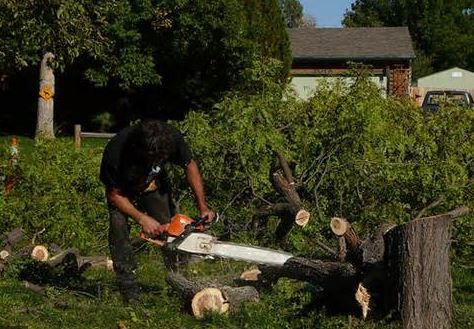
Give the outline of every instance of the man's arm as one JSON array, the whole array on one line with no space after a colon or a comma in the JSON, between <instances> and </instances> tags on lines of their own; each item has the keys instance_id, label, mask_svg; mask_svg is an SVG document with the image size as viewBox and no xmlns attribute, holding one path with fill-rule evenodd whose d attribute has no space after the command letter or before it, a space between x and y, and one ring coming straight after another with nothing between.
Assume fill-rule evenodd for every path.
<instances>
[{"instance_id":1,"label":"man's arm","mask_svg":"<svg viewBox=\"0 0 474 329\"><path fill-rule=\"evenodd\" d=\"M210 210L205 199L204 186L201 175L198 168L197 163L192 159L185 168L185 172L187 181L193 192L196 202L197 207L200 213L201 218L206 218L210 221L214 220L215 214L212 210Z\"/></svg>"},{"instance_id":2,"label":"man's arm","mask_svg":"<svg viewBox=\"0 0 474 329\"><path fill-rule=\"evenodd\" d=\"M138 224L142 226L143 232L149 235L157 235L161 233L166 230L168 224L160 225L155 219L148 215L139 211L131 202L127 196L123 195L119 189L115 188L107 189L107 197L109 201L113 204L122 212L135 220Z\"/></svg>"}]
</instances>

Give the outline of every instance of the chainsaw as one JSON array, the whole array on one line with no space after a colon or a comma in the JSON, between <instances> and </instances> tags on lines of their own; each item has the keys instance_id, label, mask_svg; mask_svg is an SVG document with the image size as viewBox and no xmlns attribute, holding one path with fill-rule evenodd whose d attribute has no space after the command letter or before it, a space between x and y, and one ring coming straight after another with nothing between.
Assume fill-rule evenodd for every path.
<instances>
[{"instance_id":1,"label":"chainsaw","mask_svg":"<svg viewBox=\"0 0 474 329\"><path fill-rule=\"evenodd\" d=\"M204 233L205 230L209 223L203 218L194 219L182 214L177 214L171 218L170 223L166 232L156 237L149 237L143 232L140 233L140 238L160 248L164 248L167 252L188 254L201 256L207 258L226 258L253 263L271 265L283 265L288 259L293 257L292 254L267 248L260 247L228 242L219 241L217 237ZM216 222L218 219L218 215L216 215Z\"/></svg>"}]
</instances>

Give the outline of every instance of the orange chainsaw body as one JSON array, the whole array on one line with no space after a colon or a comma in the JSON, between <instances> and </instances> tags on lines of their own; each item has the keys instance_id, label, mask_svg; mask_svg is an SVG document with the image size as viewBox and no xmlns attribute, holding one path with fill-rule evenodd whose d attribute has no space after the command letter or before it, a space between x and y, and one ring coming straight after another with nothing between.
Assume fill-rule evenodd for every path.
<instances>
[{"instance_id":1,"label":"orange chainsaw body","mask_svg":"<svg viewBox=\"0 0 474 329\"><path fill-rule=\"evenodd\" d=\"M176 237L181 235L185 230L185 228L189 225L191 225L194 221L193 219L185 215L181 214L176 214L176 215L172 217L168 228L166 233L170 236ZM199 225L195 228L197 232L201 232L205 230L203 225Z\"/></svg>"},{"instance_id":2,"label":"orange chainsaw body","mask_svg":"<svg viewBox=\"0 0 474 329\"><path fill-rule=\"evenodd\" d=\"M181 214L177 214L171 218L168 228L165 232L165 236L172 237L178 237L183 234L188 226L194 224L195 220L185 215ZM140 238L149 242L161 248L166 242L166 237L163 239L154 239L146 236L146 234L142 231L140 234ZM194 226L194 232L202 232L206 229L203 224Z\"/></svg>"}]
</instances>

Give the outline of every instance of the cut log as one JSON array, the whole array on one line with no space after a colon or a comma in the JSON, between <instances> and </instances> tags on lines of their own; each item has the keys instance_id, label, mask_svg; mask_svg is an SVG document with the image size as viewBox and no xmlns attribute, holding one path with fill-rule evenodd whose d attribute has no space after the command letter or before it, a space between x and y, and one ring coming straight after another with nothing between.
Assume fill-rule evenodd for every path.
<instances>
[{"instance_id":1,"label":"cut log","mask_svg":"<svg viewBox=\"0 0 474 329\"><path fill-rule=\"evenodd\" d=\"M445 214L431 217L420 218L394 228L385 234L385 253L387 272L391 290L388 297L400 314L404 329L444 329L451 328L452 322L452 290L449 266L449 255L450 235L449 224L453 218L464 215L470 210L466 206Z\"/></svg>"},{"instance_id":2,"label":"cut log","mask_svg":"<svg viewBox=\"0 0 474 329\"><path fill-rule=\"evenodd\" d=\"M37 245L35 246L34 246L31 252L31 258L32 258L39 261L43 261L43 262L47 261L49 257L49 253L46 247L42 245Z\"/></svg>"},{"instance_id":3,"label":"cut log","mask_svg":"<svg viewBox=\"0 0 474 329\"><path fill-rule=\"evenodd\" d=\"M308 224L310 217L310 213L307 211L303 209L301 209L296 213L295 218L295 223L300 226L303 227L304 227Z\"/></svg>"},{"instance_id":4,"label":"cut log","mask_svg":"<svg viewBox=\"0 0 474 329\"><path fill-rule=\"evenodd\" d=\"M240 280L247 281L258 281L260 276L262 272L257 268L253 268L245 271L240 275Z\"/></svg>"},{"instance_id":5,"label":"cut log","mask_svg":"<svg viewBox=\"0 0 474 329\"><path fill-rule=\"evenodd\" d=\"M198 282L189 280L179 273L173 272L169 272L166 279L172 288L179 292L190 305L193 313L197 318L201 318L208 312L226 313L235 310L243 302L258 300L259 295L256 289L250 286L236 287L232 287L224 285L220 285L214 282Z\"/></svg>"},{"instance_id":6,"label":"cut log","mask_svg":"<svg viewBox=\"0 0 474 329\"><path fill-rule=\"evenodd\" d=\"M354 266L348 263L332 262L326 262L319 260L311 260L298 257L292 257L285 262L283 266L268 266L264 265L259 267L262 277L275 280L281 277L285 277L302 281L306 281L319 286L326 286L334 284L341 284L350 283L350 285L356 285L355 280L358 274Z\"/></svg>"},{"instance_id":7,"label":"cut log","mask_svg":"<svg viewBox=\"0 0 474 329\"><path fill-rule=\"evenodd\" d=\"M366 288L361 284L363 283L359 283L355 296L356 301L358 302L361 308L363 317L365 320L366 318L369 310L370 310L369 306L370 302L370 295Z\"/></svg>"},{"instance_id":8,"label":"cut log","mask_svg":"<svg viewBox=\"0 0 474 329\"><path fill-rule=\"evenodd\" d=\"M1 250L0 253L0 260L5 260L10 256L10 252L9 252L6 250Z\"/></svg>"},{"instance_id":9,"label":"cut log","mask_svg":"<svg viewBox=\"0 0 474 329\"><path fill-rule=\"evenodd\" d=\"M225 299L220 289L214 288L204 288L196 293L193 297L191 303L192 310L193 314L196 318L202 318L207 314L205 313L214 312L220 314L228 313L229 307L229 303Z\"/></svg>"},{"instance_id":10,"label":"cut log","mask_svg":"<svg viewBox=\"0 0 474 329\"><path fill-rule=\"evenodd\" d=\"M91 267L104 268L108 270L113 270L113 262L109 257L105 256L82 256L78 258L78 264L80 268L86 264L90 264Z\"/></svg>"},{"instance_id":11,"label":"cut log","mask_svg":"<svg viewBox=\"0 0 474 329\"><path fill-rule=\"evenodd\" d=\"M332 231L335 235L344 239L345 245L339 247L338 259L341 261L348 261L353 263L358 266L362 264L360 245L361 245L361 241L349 222L344 218L338 217L334 217L331 219L330 226Z\"/></svg>"}]
</instances>

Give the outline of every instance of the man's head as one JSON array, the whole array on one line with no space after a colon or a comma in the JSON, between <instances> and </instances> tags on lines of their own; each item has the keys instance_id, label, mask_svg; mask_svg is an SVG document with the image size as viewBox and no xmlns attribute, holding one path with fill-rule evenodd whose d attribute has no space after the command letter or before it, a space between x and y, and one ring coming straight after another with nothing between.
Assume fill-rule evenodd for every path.
<instances>
[{"instance_id":1,"label":"man's head","mask_svg":"<svg viewBox=\"0 0 474 329\"><path fill-rule=\"evenodd\" d=\"M176 133L170 126L163 122L157 121L143 121L138 124L129 134L121 154L121 174L127 186L135 192L141 191L147 175L152 165L160 165L166 162L172 156L176 149L176 142L172 135Z\"/></svg>"},{"instance_id":2,"label":"man's head","mask_svg":"<svg viewBox=\"0 0 474 329\"><path fill-rule=\"evenodd\" d=\"M168 160L176 148L173 136L174 131L170 126L163 122L159 121L144 121L139 123L136 127L130 134L127 140L125 148L129 154L133 154L136 158L146 163L147 166L155 164L160 164Z\"/></svg>"}]
</instances>

